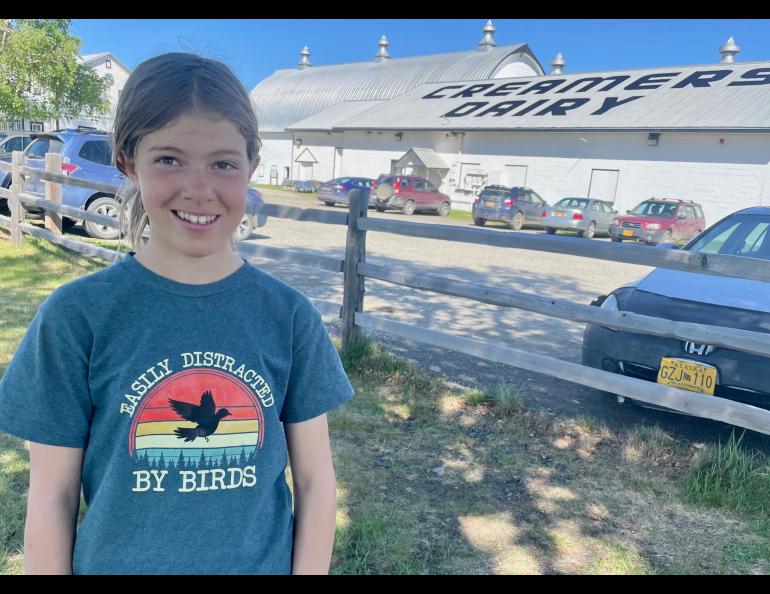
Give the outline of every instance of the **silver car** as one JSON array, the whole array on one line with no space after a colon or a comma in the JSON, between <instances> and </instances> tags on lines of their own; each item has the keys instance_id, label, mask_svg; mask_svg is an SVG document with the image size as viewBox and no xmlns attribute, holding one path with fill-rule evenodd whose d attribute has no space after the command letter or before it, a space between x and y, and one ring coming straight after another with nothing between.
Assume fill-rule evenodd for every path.
<instances>
[{"instance_id":1,"label":"silver car","mask_svg":"<svg viewBox=\"0 0 770 594\"><path fill-rule=\"evenodd\" d=\"M616 212L608 202L589 198L577 197L568 197L560 200L553 206L545 209L541 216L541 222L548 234L553 234L558 230L576 231L580 236L591 239L598 233L609 234L609 227Z\"/></svg>"}]
</instances>

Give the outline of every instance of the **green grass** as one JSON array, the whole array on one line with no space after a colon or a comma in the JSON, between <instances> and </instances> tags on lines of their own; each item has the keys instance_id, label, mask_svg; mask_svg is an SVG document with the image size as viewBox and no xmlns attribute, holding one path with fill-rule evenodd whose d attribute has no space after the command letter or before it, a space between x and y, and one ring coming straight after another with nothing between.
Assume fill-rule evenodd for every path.
<instances>
[{"instance_id":1,"label":"green grass","mask_svg":"<svg viewBox=\"0 0 770 594\"><path fill-rule=\"evenodd\" d=\"M741 445L743 433L737 440L733 431L728 442L709 449L703 456L699 464L692 469L685 482L685 492L689 501L704 505L727 508L739 513L767 517L770 512L770 465L766 457L759 453L746 451Z\"/></svg>"}]
</instances>

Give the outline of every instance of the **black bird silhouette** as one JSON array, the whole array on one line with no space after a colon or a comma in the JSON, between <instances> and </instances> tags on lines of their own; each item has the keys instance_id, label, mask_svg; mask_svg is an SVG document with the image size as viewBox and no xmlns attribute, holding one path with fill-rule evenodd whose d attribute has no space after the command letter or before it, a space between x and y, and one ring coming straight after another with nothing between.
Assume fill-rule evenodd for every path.
<instances>
[{"instance_id":1,"label":"black bird silhouette","mask_svg":"<svg viewBox=\"0 0 770 594\"><path fill-rule=\"evenodd\" d=\"M192 442L198 437L202 437L208 442L208 437L215 432L221 419L232 414L226 409L221 409L215 414L216 406L211 392L207 390L201 395L200 406L176 400L169 399L170 405L177 414L184 419L198 424L197 428L177 428L174 432L177 437L187 442Z\"/></svg>"}]
</instances>

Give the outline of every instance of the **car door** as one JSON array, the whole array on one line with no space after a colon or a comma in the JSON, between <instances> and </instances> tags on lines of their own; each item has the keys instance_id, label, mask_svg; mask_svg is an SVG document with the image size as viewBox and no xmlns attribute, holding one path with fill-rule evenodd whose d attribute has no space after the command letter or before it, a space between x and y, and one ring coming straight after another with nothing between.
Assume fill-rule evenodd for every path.
<instances>
[{"instance_id":1,"label":"car door","mask_svg":"<svg viewBox=\"0 0 770 594\"><path fill-rule=\"evenodd\" d=\"M524 204L524 211L527 222L540 222L540 215L545 203L534 191L530 190L522 193L526 195L526 200Z\"/></svg>"},{"instance_id":2,"label":"car door","mask_svg":"<svg viewBox=\"0 0 770 594\"><path fill-rule=\"evenodd\" d=\"M418 209L429 207L429 199L426 186L426 180L418 178L412 180L412 195L411 199L415 201L415 207Z\"/></svg>"},{"instance_id":3,"label":"car door","mask_svg":"<svg viewBox=\"0 0 770 594\"><path fill-rule=\"evenodd\" d=\"M426 199L427 207L432 208L439 208L442 200L437 188L429 181L425 180L425 185Z\"/></svg>"},{"instance_id":4,"label":"car door","mask_svg":"<svg viewBox=\"0 0 770 594\"><path fill-rule=\"evenodd\" d=\"M605 203L598 201L594 201L591 205L591 215L596 224L596 228L597 232L606 232L609 222Z\"/></svg>"}]
</instances>

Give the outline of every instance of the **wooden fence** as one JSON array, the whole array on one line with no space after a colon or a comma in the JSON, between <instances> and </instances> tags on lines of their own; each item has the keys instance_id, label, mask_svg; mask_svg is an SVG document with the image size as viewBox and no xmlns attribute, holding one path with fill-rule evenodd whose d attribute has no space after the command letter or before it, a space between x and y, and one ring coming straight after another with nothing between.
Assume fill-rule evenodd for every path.
<instances>
[{"instance_id":1,"label":"wooden fence","mask_svg":"<svg viewBox=\"0 0 770 594\"><path fill-rule=\"evenodd\" d=\"M240 242L237 249L242 256L272 259L344 274L343 305L312 299L320 311L341 316L344 347L368 328L558 378L696 416L725 422L770 435L770 411L730 400L683 390L493 343L465 338L366 314L364 310L365 278L506 307L520 309L572 321L596 323L610 328L714 345L770 358L770 338L767 333L662 319L623 311L606 311L594 306L445 278L414 270L408 264L387 268L366 262L366 233L376 232L519 249L535 250L714 275L736 277L770 282L770 261L742 257L653 249L646 246L587 241L572 237L497 232L483 229L367 218L368 195L361 191L353 191L347 213L288 207L268 204L246 210L251 214L261 213L280 218L347 226L345 260ZM117 252L68 238L61 233L60 214L117 228L117 220L61 205L60 184L98 186L59 174L60 162L49 158L46 172L22 166L21 153L15 153L12 165L0 163L0 170L13 170L13 191L0 189L0 198L10 199L11 217L0 217L0 226L10 229L13 243L21 242L22 233L34 235L82 253L112 262L122 256ZM22 223L21 202L46 209L47 230ZM24 192L25 177L47 180L45 198Z\"/></svg>"}]
</instances>

